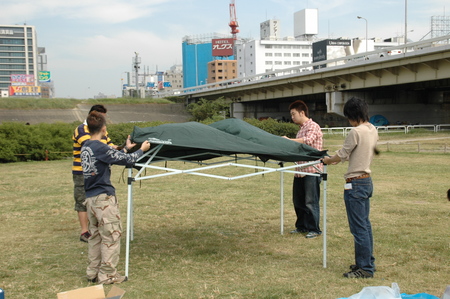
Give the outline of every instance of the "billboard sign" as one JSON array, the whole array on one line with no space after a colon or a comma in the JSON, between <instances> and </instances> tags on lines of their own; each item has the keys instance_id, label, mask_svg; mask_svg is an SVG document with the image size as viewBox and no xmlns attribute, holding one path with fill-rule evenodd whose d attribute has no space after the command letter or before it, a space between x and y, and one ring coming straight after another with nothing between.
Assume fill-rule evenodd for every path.
<instances>
[{"instance_id":1,"label":"billboard sign","mask_svg":"<svg viewBox=\"0 0 450 299\"><path fill-rule=\"evenodd\" d=\"M38 74L39 82L51 82L51 78L50 73L49 71L39 71Z\"/></svg>"},{"instance_id":2,"label":"billboard sign","mask_svg":"<svg viewBox=\"0 0 450 299\"><path fill-rule=\"evenodd\" d=\"M14 86L24 86L26 85L31 86L35 85L34 80L34 75L20 74L11 74L10 77L11 85Z\"/></svg>"},{"instance_id":3,"label":"billboard sign","mask_svg":"<svg viewBox=\"0 0 450 299\"><path fill-rule=\"evenodd\" d=\"M225 39L212 39L212 56L233 56L233 52L234 40L231 38L227 38Z\"/></svg>"},{"instance_id":4,"label":"billboard sign","mask_svg":"<svg viewBox=\"0 0 450 299\"><path fill-rule=\"evenodd\" d=\"M41 87L39 86L10 86L9 88L9 92L10 96L41 96Z\"/></svg>"},{"instance_id":5,"label":"billboard sign","mask_svg":"<svg viewBox=\"0 0 450 299\"><path fill-rule=\"evenodd\" d=\"M317 42L313 43L312 47L313 57L313 62L325 61L346 56L345 52L345 48L351 46L351 41L349 40L335 39L337 40L326 39L328 40L324 40ZM314 69L326 67L328 65L324 64L320 65L314 67Z\"/></svg>"}]
</instances>

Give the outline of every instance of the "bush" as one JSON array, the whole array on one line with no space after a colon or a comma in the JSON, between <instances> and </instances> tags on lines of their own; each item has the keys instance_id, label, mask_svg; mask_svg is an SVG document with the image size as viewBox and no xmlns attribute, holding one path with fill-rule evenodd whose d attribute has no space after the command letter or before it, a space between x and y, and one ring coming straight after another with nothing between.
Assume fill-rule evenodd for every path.
<instances>
[{"instance_id":1,"label":"bush","mask_svg":"<svg viewBox=\"0 0 450 299\"><path fill-rule=\"evenodd\" d=\"M252 125L270 133L279 136L286 136L290 138L295 138L297 133L299 129L299 126L293 123L279 122L277 120L270 118L263 120L259 120L252 118L245 119L245 121Z\"/></svg>"},{"instance_id":2,"label":"bush","mask_svg":"<svg viewBox=\"0 0 450 299\"><path fill-rule=\"evenodd\" d=\"M50 124L44 123L33 125L26 125L21 123L7 122L0 125L0 163L33 160L55 160L72 157L72 150L73 144L72 137L74 130L79 124L56 123ZM274 135L281 136L295 137L298 130L298 126L291 123L281 123L273 119L269 119L260 121L256 119L245 119L245 121ZM149 127L161 125L166 122L143 122L141 123L130 123L112 124L108 125L108 130L109 136L114 144L121 145L125 142L128 135L132 133L134 127ZM202 123L209 124L223 119L223 115L218 114L215 114L203 120Z\"/></svg>"},{"instance_id":3,"label":"bush","mask_svg":"<svg viewBox=\"0 0 450 299\"><path fill-rule=\"evenodd\" d=\"M157 121L153 121L155 122L149 122L129 123L111 124L107 126L108 134L114 144L119 145L123 145L126 141L127 137L132 133L135 126L143 128L146 127L151 127L160 125L166 122Z\"/></svg>"},{"instance_id":4,"label":"bush","mask_svg":"<svg viewBox=\"0 0 450 299\"><path fill-rule=\"evenodd\" d=\"M192 120L200 122L210 119L215 119L219 118L222 119L229 116L230 106L230 102L221 97L215 100L207 100L203 98L198 101L199 102L189 104L187 108L188 112L190 112L193 116Z\"/></svg>"},{"instance_id":5,"label":"bush","mask_svg":"<svg viewBox=\"0 0 450 299\"><path fill-rule=\"evenodd\" d=\"M74 128L69 124L63 123L49 124L27 125L20 123L14 123L13 122L0 124L0 137L1 143L0 162L13 162L27 160L44 160L46 157L46 151L51 152L47 155L49 159L59 159L70 155L72 145L70 138Z\"/></svg>"},{"instance_id":6,"label":"bush","mask_svg":"<svg viewBox=\"0 0 450 299\"><path fill-rule=\"evenodd\" d=\"M0 163L33 160L40 161L45 159L52 160L57 160L73 156L73 144L72 137L74 130L79 124L55 123L52 124L42 123L34 125L26 125L21 123L7 122L0 125ZM134 126L145 127L157 126L164 122L144 122L142 123L130 123L114 124L108 125L108 132L110 137L114 144L120 145L124 143L128 135L132 133Z\"/></svg>"}]
</instances>

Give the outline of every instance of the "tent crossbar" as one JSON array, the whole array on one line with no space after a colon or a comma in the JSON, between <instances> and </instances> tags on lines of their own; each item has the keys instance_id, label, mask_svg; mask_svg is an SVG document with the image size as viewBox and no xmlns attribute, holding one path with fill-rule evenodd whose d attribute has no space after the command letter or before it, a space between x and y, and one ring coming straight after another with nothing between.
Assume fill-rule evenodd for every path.
<instances>
[{"instance_id":1,"label":"tent crossbar","mask_svg":"<svg viewBox=\"0 0 450 299\"><path fill-rule=\"evenodd\" d=\"M314 176L319 177L323 174L319 173L310 173L298 171L292 170L293 171L285 170L279 170L285 173L289 173L303 175Z\"/></svg>"},{"instance_id":2,"label":"tent crossbar","mask_svg":"<svg viewBox=\"0 0 450 299\"><path fill-rule=\"evenodd\" d=\"M152 158L150 158L150 160L158 153L163 146L163 144L158 144L155 148L151 149L146 152L140 157L136 160L139 161L148 156L151 154L152 154Z\"/></svg>"},{"instance_id":3,"label":"tent crossbar","mask_svg":"<svg viewBox=\"0 0 450 299\"><path fill-rule=\"evenodd\" d=\"M160 156L156 156L156 158L162 159L161 160L157 160L153 162L159 162L162 160L167 161L180 161L187 162L198 163L197 161L185 160L185 159L198 157L199 156L210 155L218 157L220 157L224 155L212 152L203 152L205 153L198 154L194 154L182 156L174 158L169 158Z\"/></svg>"},{"instance_id":4,"label":"tent crossbar","mask_svg":"<svg viewBox=\"0 0 450 299\"><path fill-rule=\"evenodd\" d=\"M244 160L254 161L255 156L252 155L244 157L242 156L235 156L215 153L213 152L205 152L205 153L182 156L174 158L170 158L161 156L155 156L153 160L149 163L154 163L168 161L173 161L189 163L196 164L208 165L212 165L220 163L237 161ZM224 157L229 157L230 159L228 160L216 162L208 162L191 160L187 160L188 158L192 159L198 156L203 156L205 155L213 155L217 157L217 158ZM269 161L265 163L275 163Z\"/></svg>"},{"instance_id":5,"label":"tent crossbar","mask_svg":"<svg viewBox=\"0 0 450 299\"><path fill-rule=\"evenodd\" d=\"M321 176L321 173L308 173L295 170L288 170L294 168L299 168L298 165L287 166L280 168L276 168L254 165L243 164L235 163L224 163L220 164L212 164L208 166L204 166L196 168L184 170L177 169L151 165L136 164L137 166L141 166L147 168L159 170L166 171L166 173L157 174L146 176L140 176L141 172L137 174L134 179L136 181L179 174L189 174L208 177L221 179L226 180L233 180L276 172L285 172L295 174L315 176ZM230 177L204 173L199 171L202 171L220 168L230 166L231 166L255 169L260 171L253 173ZM306 164L314 165L322 162L318 161L314 161Z\"/></svg>"},{"instance_id":6,"label":"tent crossbar","mask_svg":"<svg viewBox=\"0 0 450 299\"><path fill-rule=\"evenodd\" d=\"M138 161L143 158L142 157L150 155L150 153L152 154L150 158L146 161L143 166L138 172L136 175L136 177L140 176L141 173L145 170L145 166L149 164L154 158L158 152L159 152L163 145L161 144L159 144L153 149L149 151L142 156L138 160Z\"/></svg>"}]
</instances>

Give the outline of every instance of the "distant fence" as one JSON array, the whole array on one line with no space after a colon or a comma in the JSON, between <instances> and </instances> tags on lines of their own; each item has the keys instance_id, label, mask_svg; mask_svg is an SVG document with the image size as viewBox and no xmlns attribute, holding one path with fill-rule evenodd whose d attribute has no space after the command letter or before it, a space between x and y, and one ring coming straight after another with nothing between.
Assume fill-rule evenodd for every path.
<instances>
[{"instance_id":1,"label":"distant fence","mask_svg":"<svg viewBox=\"0 0 450 299\"><path fill-rule=\"evenodd\" d=\"M435 125L429 124L431 125L401 125L379 126L376 127L379 133L386 133L403 132L406 134L412 130L415 129L421 128L436 132L447 130L450 130L450 124L443 124ZM345 137L352 128L353 127L332 127L328 128L321 128L322 132L328 134L341 134Z\"/></svg>"},{"instance_id":2,"label":"distant fence","mask_svg":"<svg viewBox=\"0 0 450 299\"><path fill-rule=\"evenodd\" d=\"M450 153L450 147L446 144L439 144L420 142L410 142L404 143L388 142L383 144L378 145L377 147L380 151L393 152L426 153L443 153L445 154Z\"/></svg>"}]
</instances>

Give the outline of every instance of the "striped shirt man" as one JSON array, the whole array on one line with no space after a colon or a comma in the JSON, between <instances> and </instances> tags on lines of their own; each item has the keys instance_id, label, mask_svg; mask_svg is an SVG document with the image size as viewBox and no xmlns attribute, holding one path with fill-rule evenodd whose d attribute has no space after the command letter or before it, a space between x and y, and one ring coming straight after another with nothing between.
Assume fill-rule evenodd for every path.
<instances>
[{"instance_id":1,"label":"striped shirt man","mask_svg":"<svg viewBox=\"0 0 450 299\"><path fill-rule=\"evenodd\" d=\"M75 129L72 138L73 142L73 160L72 173L75 174L81 175L83 174L82 170L80 154L81 154L81 148L83 144L86 140L89 140L91 136L87 125L85 120L85 122L81 124ZM111 140L108 136L108 134L105 135L107 136L103 136L101 141L106 144L111 145L109 146L114 146Z\"/></svg>"}]
</instances>

